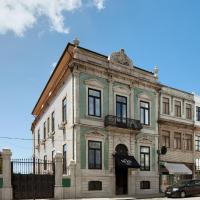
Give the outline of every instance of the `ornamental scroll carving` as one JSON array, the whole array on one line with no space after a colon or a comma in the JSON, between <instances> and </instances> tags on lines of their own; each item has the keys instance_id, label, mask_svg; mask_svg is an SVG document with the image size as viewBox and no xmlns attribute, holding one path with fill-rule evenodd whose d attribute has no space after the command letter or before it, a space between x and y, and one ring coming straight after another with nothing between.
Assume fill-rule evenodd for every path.
<instances>
[{"instance_id":1,"label":"ornamental scroll carving","mask_svg":"<svg viewBox=\"0 0 200 200\"><path fill-rule=\"evenodd\" d=\"M133 65L132 61L126 54L124 50L125 49L122 49L118 52L113 52L110 57L110 61L114 63L118 63L123 65L130 66L132 67Z\"/></svg>"}]
</instances>

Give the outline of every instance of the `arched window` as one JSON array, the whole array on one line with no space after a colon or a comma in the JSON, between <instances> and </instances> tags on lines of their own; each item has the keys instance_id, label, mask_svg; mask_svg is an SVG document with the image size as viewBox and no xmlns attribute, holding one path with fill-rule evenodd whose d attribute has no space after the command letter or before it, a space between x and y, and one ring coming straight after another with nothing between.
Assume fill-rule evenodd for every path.
<instances>
[{"instance_id":1,"label":"arched window","mask_svg":"<svg viewBox=\"0 0 200 200\"><path fill-rule=\"evenodd\" d=\"M123 144L118 144L115 149L116 153L122 155L128 155L128 151L127 147Z\"/></svg>"}]
</instances>

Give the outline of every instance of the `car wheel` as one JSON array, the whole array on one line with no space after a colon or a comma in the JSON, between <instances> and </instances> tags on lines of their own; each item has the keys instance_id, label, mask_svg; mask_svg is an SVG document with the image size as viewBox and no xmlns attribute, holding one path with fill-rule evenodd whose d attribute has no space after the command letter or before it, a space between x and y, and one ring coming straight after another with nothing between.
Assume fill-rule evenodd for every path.
<instances>
[{"instance_id":1,"label":"car wheel","mask_svg":"<svg viewBox=\"0 0 200 200\"><path fill-rule=\"evenodd\" d=\"M185 190L184 192L183 190L180 194L180 197L183 198L186 196Z\"/></svg>"}]
</instances>

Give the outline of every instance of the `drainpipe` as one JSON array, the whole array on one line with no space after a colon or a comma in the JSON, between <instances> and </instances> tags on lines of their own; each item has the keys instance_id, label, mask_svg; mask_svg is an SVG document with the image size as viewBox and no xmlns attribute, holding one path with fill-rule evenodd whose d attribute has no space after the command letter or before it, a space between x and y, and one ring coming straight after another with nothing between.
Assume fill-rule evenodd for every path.
<instances>
[{"instance_id":1,"label":"drainpipe","mask_svg":"<svg viewBox=\"0 0 200 200\"><path fill-rule=\"evenodd\" d=\"M163 192L161 190L161 183L160 168L160 153L161 155L160 148L160 123L159 125L160 117L160 104L161 100L160 102L161 94L161 90L159 90L158 93L158 123L157 121L158 125L158 151L157 149L158 157L158 168L159 182L159 192Z\"/></svg>"}]
</instances>

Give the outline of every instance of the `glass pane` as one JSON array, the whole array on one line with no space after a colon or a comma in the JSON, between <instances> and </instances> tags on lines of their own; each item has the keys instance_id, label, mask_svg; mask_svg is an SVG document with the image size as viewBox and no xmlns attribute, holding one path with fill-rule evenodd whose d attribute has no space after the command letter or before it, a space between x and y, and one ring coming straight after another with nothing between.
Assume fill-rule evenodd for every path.
<instances>
[{"instance_id":1,"label":"glass pane","mask_svg":"<svg viewBox=\"0 0 200 200\"><path fill-rule=\"evenodd\" d=\"M144 167L144 154L141 154L140 159L140 163L141 167Z\"/></svg>"},{"instance_id":2,"label":"glass pane","mask_svg":"<svg viewBox=\"0 0 200 200\"><path fill-rule=\"evenodd\" d=\"M101 162L101 152L98 150L96 150L96 164L98 167L99 168L100 168Z\"/></svg>"},{"instance_id":3,"label":"glass pane","mask_svg":"<svg viewBox=\"0 0 200 200\"><path fill-rule=\"evenodd\" d=\"M124 103L122 106L122 114L123 118L126 118L127 116L127 107Z\"/></svg>"},{"instance_id":4,"label":"glass pane","mask_svg":"<svg viewBox=\"0 0 200 200\"><path fill-rule=\"evenodd\" d=\"M117 103L117 110L116 111L117 117L121 117L121 104L119 103Z\"/></svg>"},{"instance_id":5,"label":"glass pane","mask_svg":"<svg viewBox=\"0 0 200 200\"><path fill-rule=\"evenodd\" d=\"M147 110L145 110L145 124L149 124L149 111Z\"/></svg>"},{"instance_id":6,"label":"glass pane","mask_svg":"<svg viewBox=\"0 0 200 200\"><path fill-rule=\"evenodd\" d=\"M96 99L95 103L96 105L96 116L100 116L100 99Z\"/></svg>"},{"instance_id":7,"label":"glass pane","mask_svg":"<svg viewBox=\"0 0 200 200\"><path fill-rule=\"evenodd\" d=\"M89 148L98 149L102 148L101 147L101 143L100 142L90 141L89 144Z\"/></svg>"},{"instance_id":8,"label":"glass pane","mask_svg":"<svg viewBox=\"0 0 200 200\"><path fill-rule=\"evenodd\" d=\"M141 147L141 152L145 153L149 153L149 147Z\"/></svg>"},{"instance_id":9,"label":"glass pane","mask_svg":"<svg viewBox=\"0 0 200 200\"><path fill-rule=\"evenodd\" d=\"M149 103L147 102L140 102L141 107L148 108L149 108Z\"/></svg>"},{"instance_id":10,"label":"glass pane","mask_svg":"<svg viewBox=\"0 0 200 200\"><path fill-rule=\"evenodd\" d=\"M140 109L140 121L143 125L144 123L144 109Z\"/></svg>"},{"instance_id":11,"label":"glass pane","mask_svg":"<svg viewBox=\"0 0 200 200\"><path fill-rule=\"evenodd\" d=\"M93 97L89 97L89 113L90 115L94 115L94 106L93 101L94 103L94 98Z\"/></svg>"},{"instance_id":12,"label":"glass pane","mask_svg":"<svg viewBox=\"0 0 200 200\"><path fill-rule=\"evenodd\" d=\"M96 91L96 90L89 89L89 95L95 96L96 97L100 97L100 91Z\"/></svg>"},{"instance_id":13,"label":"glass pane","mask_svg":"<svg viewBox=\"0 0 200 200\"><path fill-rule=\"evenodd\" d=\"M94 150L89 150L89 159L88 157L89 163L89 168L93 168L94 166L94 158L95 160L94 154Z\"/></svg>"},{"instance_id":14,"label":"glass pane","mask_svg":"<svg viewBox=\"0 0 200 200\"><path fill-rule=\"evenodd\" d=\"M127 97L119 96L118 95L116 96L117 102L125 103L126 105L127 101Z\"/></svg>"},{"instance_id":15,"label":"glass pane","mask_svg":"<svg viewBox=\"0 0 200 200\"><path fill-rule=\"evenodd\" d=\"M149 155L146 155L145 158L145 165L148 169L149 165Z\"/></svg>"}]
</instances>

